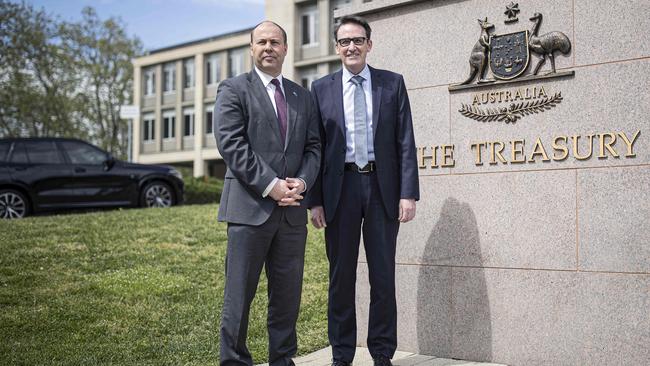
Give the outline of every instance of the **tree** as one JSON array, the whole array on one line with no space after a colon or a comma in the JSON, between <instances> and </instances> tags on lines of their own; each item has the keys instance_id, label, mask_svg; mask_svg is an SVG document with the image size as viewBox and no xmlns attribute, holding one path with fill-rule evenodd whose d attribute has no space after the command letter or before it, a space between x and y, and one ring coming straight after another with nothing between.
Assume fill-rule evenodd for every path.
<instances>
[{"instance_id":1,"label":"tree","mask_svg":"<svg viewBox=\"0 0 650 366\"><path fill-rule=\"evenodd\" d=\"M84 137L85 133L84 124L78 111L77 88L78 78L67 54L63 51L61 34L58 25L44 12L24 4L15 4L0 0L0 44L3 51L0 56L0 136L60 136L72 134Z\"/></svg>"},{"instance_id":2,"label":"tree","mask_svg":"<svg viewBox=\"0 0 650 366\"><path fill-rule=\"evenodd\" d=\"M93 8L87 7L82 12L82 20L78 22L63 22L27 4L16 4L0 0L0 46L3 50L0 54L0 136L60 136L81 138L91 141L119 157L125 157L127 153L127 123L119 118L120 106L131 102L133 75L131 60L143 52L140 40L127 36L124 25L118 17L101 20Z\"/></svg>"},{"instance_id":3,"label":"tree","mask_svg":"<svg viewBox=\"0 0 650 366\"><path fill-rule=\"evenodd\" d=\"M62 29L66 35L65 52L73 56L75 66L81 76L80 88L83 92L80 98L82 114L87 121L91 138L107 150L118 156L124 157L127 153L127 143L128 125L119 116L121 106L131 102L133 86L133 71L131 60L142 52L141 42L136 38L129 38L120 19L112 18L102 21L93 8L87 7L82 10L83 18L81 22L63 24Z\"/></svg>"}]
</instances>

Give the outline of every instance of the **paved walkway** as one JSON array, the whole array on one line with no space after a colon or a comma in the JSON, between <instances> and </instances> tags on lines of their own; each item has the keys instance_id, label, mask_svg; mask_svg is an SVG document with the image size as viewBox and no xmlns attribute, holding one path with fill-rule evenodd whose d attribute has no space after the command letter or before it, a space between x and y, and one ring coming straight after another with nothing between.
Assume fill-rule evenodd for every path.
<instances>
[{"instance_id":1,"label":"paved walkway","mask_svg":"<svg viewBox=\"0 0 650 366\"><path fill-rule=\"evenodd\" d=\"M392 360L393 366L486 366L505 366L501 364L475 362L449 359L437 358L433 356L427 356L406 352L401 352L397 351ZM307 355L294 359L296 366L327 366L331 365L331 347L325 348ZM373 362L367 348L357 347L355 358L353 366L372 366ZM266 366L266 364L260 366Z\"/></svg>"}]
</instances>

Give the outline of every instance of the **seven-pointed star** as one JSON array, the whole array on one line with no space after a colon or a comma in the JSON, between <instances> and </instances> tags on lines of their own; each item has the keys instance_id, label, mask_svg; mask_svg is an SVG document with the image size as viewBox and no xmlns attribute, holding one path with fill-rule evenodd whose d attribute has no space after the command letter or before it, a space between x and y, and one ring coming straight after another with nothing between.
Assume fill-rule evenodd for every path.
<instances>
[{"instance_id":1,"label":"seven-pointed star","mask_svg":"<svg viewBox=\"0 0 650 366\"><path fill-rule=\"evenodd\" d=\"M519 7L518 9L519 4L517 3L511 2L510 4L506 6L507 10L503 13L506 15L510 18L512 18L516 17L518 12L520 12Z\"/></svg>"}]
</instances>

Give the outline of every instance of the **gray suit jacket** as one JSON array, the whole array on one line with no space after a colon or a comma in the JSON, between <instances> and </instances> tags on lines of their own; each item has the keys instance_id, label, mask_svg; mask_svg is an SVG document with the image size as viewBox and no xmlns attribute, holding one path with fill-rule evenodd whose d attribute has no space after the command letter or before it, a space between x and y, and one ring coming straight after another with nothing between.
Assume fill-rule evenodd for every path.
<instances>
[{"instance_id":1,"label":"gray suit jacket","mask_svg":"<svg viewBox=\"0 0 650 366\"><path fill-rule=\"evenodd\" d=\"M237 224L262 225L278 205L271 197L262 198L263 192L275 177L281 178L292 177L301 178L306 182L308 190L313 185L319 171L320 159L320 141L316 110L309 92L286 78L282 79L288 107L288 122L286 144L282 145L277 116L264 86L256 71L222 81L218 88L213 116L214 132L218 149L226 164L227 168L218 216L218 220ZM306 206L303 202L300 206L286 208L287 221L292 225L305 225L307 221Z\"/></svg>"}]
</instances>

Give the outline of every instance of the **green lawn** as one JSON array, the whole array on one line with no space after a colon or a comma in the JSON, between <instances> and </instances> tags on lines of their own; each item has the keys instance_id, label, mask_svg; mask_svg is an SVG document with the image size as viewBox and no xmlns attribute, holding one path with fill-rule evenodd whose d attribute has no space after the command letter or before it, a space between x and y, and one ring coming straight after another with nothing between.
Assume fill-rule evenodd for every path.
<instances>
[{"instance_id":1,"label":"green lawn","mask_svg":"<svg viewBox=\"0 0 650 366\"><path fill-rule=\"evenodd\" d=\"M223 292L226 226L216 221L217 205L197 205L160 209L135 209L54 216L43 216L11 221L0 220L0 365L218 365L218 333ZM327 266L322 233L310 228L307 246L302 304L298 328L300 355L327 346L326 328ZM267 352L266 317L266 280L263 275L251 313L248 345L256 363L266 362Z\"/></svg>"}]
</instances>

